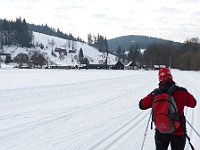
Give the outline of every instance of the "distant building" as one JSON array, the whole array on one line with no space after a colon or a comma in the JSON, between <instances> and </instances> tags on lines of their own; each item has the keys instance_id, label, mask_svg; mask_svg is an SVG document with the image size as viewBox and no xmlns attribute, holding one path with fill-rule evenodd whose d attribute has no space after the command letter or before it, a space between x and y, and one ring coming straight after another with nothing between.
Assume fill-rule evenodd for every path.
<instances>
[{"instance_id":1,"label":"distant building","mask_svg":"<svg viewBox=\"0 0 200 150\"><path fill-rule=\"evenodd\" d=\"M77 50L69 50L69 53L76 53Z\"/></svg>"},{"instance_id":2,"label":"distant building","mask_svg":"<svg viewBox=\"0 0 200 150\"><path fill-rule=\"evenodd\" d=\"M111 67L111 69L119 70L123 70L124 68L124 64L120 61L119 60L116 64Z\"/></svg>"},{"instance_id":3,"label":"distant building","mask_svg":"<svg viewBox=\"0 0 200 150\"><path fill-rule=\"evenodd\" d=\"M55 48L54 51L55 52L57 52L61 55L59 56L67 55L67 53L66 49L59 48Z\"/></svg>"},{"instance_id":4,"label":"distant building","mask_svg":"<svg viewBox=\"0 0 200 150\"><path fill-rule=\"evenodd\" d=\"M139 69L139 66L137 65L132 61L130 62L126 65L125 64L125 69L131 70L135 70Z\"/></svg>"},{"instance_id":5,"label":"distant building","mask_svg":"<svg viewBox=\"0 0 200 150\"><path fill-rule=\"evenodd\" d=\"M86 64L86 69L108 69L110 67L106 64Z\"/></svg>"},{"instance_id":6,"label":"distant building","mask_svg":"<svg viewBox=\"0 0 200 150\"><path fill-rule=\"evenodd\" d=\"M153 65L153 68L151 69L158 70L161 68L165 68L167 66L163 65Z\"/></svg>"},{"instance_id":7,"label":"distant building","mask_svg":"<svg viewBox=\"0 0 200 150\"><path fill-rule=\"evenodd\" d=\"M65 53L67 52L66 49L59 48L55 48L54 51L54 52Z\"/></svg>"}]
</instances>

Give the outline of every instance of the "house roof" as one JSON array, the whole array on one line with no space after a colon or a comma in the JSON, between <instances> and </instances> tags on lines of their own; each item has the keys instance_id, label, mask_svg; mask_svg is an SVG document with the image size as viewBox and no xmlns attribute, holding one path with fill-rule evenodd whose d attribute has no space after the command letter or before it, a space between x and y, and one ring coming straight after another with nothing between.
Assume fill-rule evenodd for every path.
<instances>
[{"instance_id":1,"label":"house roof","mask_svg":"<svg viewBox=\"0 0 200 150\"><path fill-rule=\"evenodd\" d=\"M113 66L124 66L124 64L120 61L119 61Z\"/></svg>"},{"instance_id":2,"label":"house roof","mask_svg":"<svg viewBox=\"0 0 200 150\"><path fill-rule=\"evenodd\" d=\"M132 62L134 61L129 62L126 66L125 64L126 67L131 66L135 66L137 65Z\"/></svg>"}]
</instances>

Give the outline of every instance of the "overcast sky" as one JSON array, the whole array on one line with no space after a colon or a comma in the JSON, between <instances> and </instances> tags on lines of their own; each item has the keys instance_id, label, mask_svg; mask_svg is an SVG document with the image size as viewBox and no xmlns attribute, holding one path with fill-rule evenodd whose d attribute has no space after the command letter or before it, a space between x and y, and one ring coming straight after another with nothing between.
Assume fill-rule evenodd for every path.
<instances>
[{"instance_id":1,"label":"overcast sky","mask_svg":"<svg viewBox=\"0 0 200 150\"><path fill-rule=\"evenodd\" d=\"M180 42L184 42L187 38L200 37L200 0L0 0L0 19L14 20L20 17L23 19L25 18L27 23L33 23L37 25L46 24L51 27L58 28L65 33L71 33L76 37L78 36L87 41L87 34L90 33L97 35L98 33L109 39L126 35L142 35L166 39Z\"/></svg>"}]
</instances>

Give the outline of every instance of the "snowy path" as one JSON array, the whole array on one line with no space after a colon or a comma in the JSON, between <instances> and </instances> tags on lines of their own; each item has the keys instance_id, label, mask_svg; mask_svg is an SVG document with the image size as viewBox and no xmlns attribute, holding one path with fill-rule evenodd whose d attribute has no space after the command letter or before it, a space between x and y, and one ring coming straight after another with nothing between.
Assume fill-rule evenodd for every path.
<instances>
[{"instance_id":1,"label":"snowy path","mask_svg":"<svg viewBox=\"0 0 200 150\"><path fill-rule=\"evenodd\" d=\"M68 150L116 150L140 150L144 136L144 132L148 121L150 111L142 111L138 109L138 101L149 92L157 87L157 71L133 71L81 70L58 70L6 70L0 70L0 96L0 149L3 150ZM200 97L200 72L184 72L173 70L174 78L177 83L187 88L199 101ZM198 116L199 105L197 109L187 109L186 113L188 120L200 134L200 129L199 125L200 119ZM144 146L144 150L150 149L154 150L154 131L149 128ZM196 134L188 127L189 134L195 147L200 146L200 140ZM187 145L187 150L191 148Z\"/></svg>"}]
</instances>

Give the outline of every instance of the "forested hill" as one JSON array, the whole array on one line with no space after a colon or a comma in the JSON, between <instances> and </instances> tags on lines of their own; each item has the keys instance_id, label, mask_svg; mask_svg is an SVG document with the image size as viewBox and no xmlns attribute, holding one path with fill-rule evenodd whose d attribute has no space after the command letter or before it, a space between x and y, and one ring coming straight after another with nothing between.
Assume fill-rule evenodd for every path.
<instances>
[{"instance_id":1,"label":"forested hill","mask_svg":"<svg viewBox=\"0 0 200 150\"><path fill-rule=\"evenodd\" d=\"M59 28L57 29L50 27L46 24L47 25L39 25L31 24L27 23L27 24L29 31L33 31L45 34L47 35L59 37L64 39L71 40L75 41L84 42L81 38L77 37L77 38L72 35L71 33L67 34L62 32L62 31L59 30Z\"/></svg>"},{"instance_id":2,"label":"forested hill","mask_svg":"<svg viewBox=\"0 0 200 150\"><path fill-rule=\"evenodd\" d=\"M148 45L155 42L161 44L163 44L169 42L173 45L177 45L179 43L171 41L158 38L145 36L135 35L129 35L127 36L123 36L111 39L108 40L108 42L109 50L113 52L116 51L119 46L121 47L121 49L128 51L129 47L133 44L137 44L141 49L146 49Z\"/></svg>"}]
</instances>

